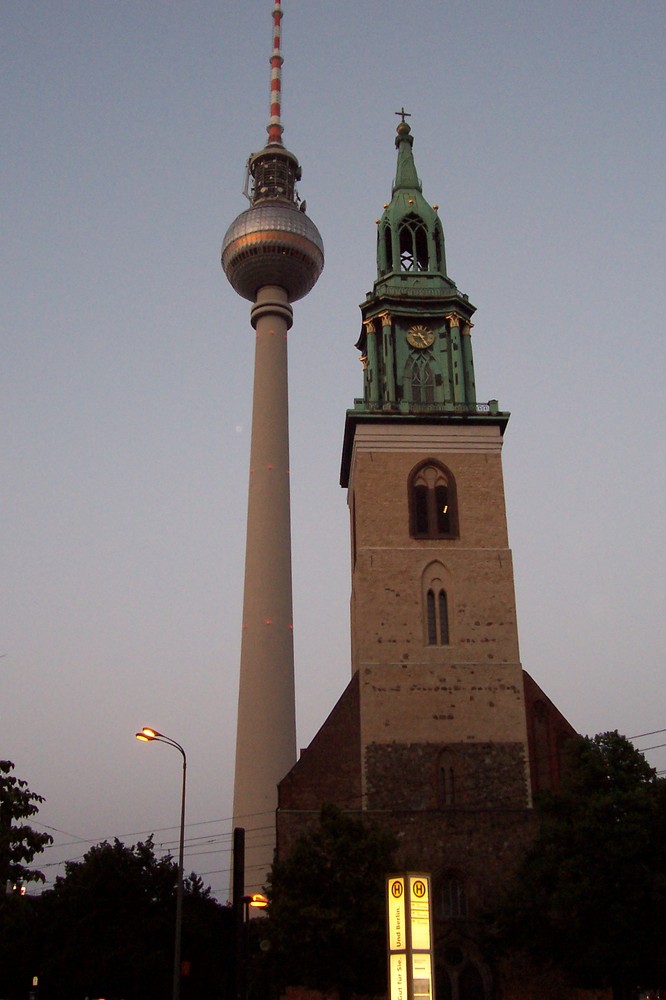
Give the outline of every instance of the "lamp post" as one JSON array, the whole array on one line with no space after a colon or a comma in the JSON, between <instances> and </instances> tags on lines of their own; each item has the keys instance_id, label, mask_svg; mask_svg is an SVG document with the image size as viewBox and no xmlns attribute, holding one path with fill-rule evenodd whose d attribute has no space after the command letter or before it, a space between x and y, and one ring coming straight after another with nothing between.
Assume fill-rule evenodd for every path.
<instances>
[{"instance_id":1,"label":"lamp post","mask_svg":"<svg viewBox=\"0 0 666 1000\"><path fill-rule=\"evenodd\" d=\"M266 896L259 893L248 895L244 895L240 898L243 905L243 956L242 971L240 991L240 1000L248 1000L249 992L248 985L248 977L250 962L250 908L255 909L264 909L269 906L269 902Z\"/></svg>"},{"instance_id":2,"label":"lamp post","mask_svg":"<svg viewBox=\"0 0 666 1000\"><path fill-rule=\"evenodd\" d=\"M186 781L187 760L184 748L176 741L148 727L144 727L141 731L135 734L137 739L144 742L161 742L173 747L179 751L182 756L182 785L178 867L177 880L175 935L173 977L172 1000L180 1000L182 916L183 889L184 840L185 818Z\"/></svg>"}]
</instances>

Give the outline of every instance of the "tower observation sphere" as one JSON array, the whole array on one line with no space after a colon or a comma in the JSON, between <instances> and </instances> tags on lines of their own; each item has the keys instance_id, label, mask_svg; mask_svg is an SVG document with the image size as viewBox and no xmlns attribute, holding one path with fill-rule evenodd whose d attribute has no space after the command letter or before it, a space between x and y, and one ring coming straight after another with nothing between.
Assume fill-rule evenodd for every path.
<instances>
[{"instance_id":1,"label":"tower observation sphere","mask_svg":"<svg viewBox=\"0 0 666 1000\"><path fill-rule=\"evenodd\" d=\"M284 288L291 303L303 298L313 287L322 271L324 262L323 243L317 228L298 204L294 183L300 176L300 168L295 156L281 146L269 144L265 149L251 157L249 167L253 180L252 206L237 217L226 232L222 246L222 266L229 281L239 295L254 303L260 288L273 285Z\"/></svg>"}]
</instances>

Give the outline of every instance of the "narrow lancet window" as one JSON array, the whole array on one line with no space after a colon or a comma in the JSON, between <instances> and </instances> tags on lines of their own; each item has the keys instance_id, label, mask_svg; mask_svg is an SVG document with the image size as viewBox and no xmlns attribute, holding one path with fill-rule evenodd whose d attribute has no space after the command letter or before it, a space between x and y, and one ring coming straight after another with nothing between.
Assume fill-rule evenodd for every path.
<instances>
[{"instance_id":1,"label":"narrow lancet window","mask_svg":"<svg viewBox=\"0 0 666 1000\"><path fill-rule=\"evenodd\" d=\"M391 227L387 225L384 230L383 238L384 242L384 252L383 273L393 270L392 247L392 234Z\"/></svg>"},{"instance_id":2,"label":"narrow lancet window","mask_svg":"<svg viewBox=\"0 0 666 1000\"><path fill-rule=\"evenodd\" d=\"M442 589L435 590L431 588L427 591L426 602L427 631L428 645L449 645L448 609L446 592Z\"/></svg>"},{"instance_id":3,"label":"narrow lancet window","mask_svg":"<svg viewBox=\"0 0 666 1000\"><path fill-rule=\"evenodd\" d=\"M440 807L453 806L456 800L456 777L454 767L454 758L453 753L449 750L445 750L439 755L438 768L438 803Z\"/></svg>"},{"instance_id":4,"label":"narrow lancet window","mask_svg":"<svg viewBox=\"0 0 666 1000\"><path fill-rule=\"evenodd\" d=\"M443 249L443 240L441 230L438 225L435 230L434 237L436 260L436 269L444 274L445 271Z\"/></svg>"},{"instance_id":5,"label":"narrow lancet window","mask_svg":"<svg viewBox=\"0 0 666 1000\"><path fill-rule=\"evenodd\" d=\"M437 645L437 629L436 610L435 595L433 590L429 589L427 593L427 621L428 645Z\"/></svg>"},{"instance_id":6,"label":"narrow lancet window","mask_svg":"<svg viewBox=\"0 0 666 1000\"><path fill-rule=\"evenodd\" d=\"M467 895L464 883L460 878L454 875L446 875L441 886L440 901L440 911L445 918L464 918L468 916L468 902Z\"/></svg>"},{"instance_id":7,"label":"narrow lancet window","mask_svg":"<svg viewBox=\"0 0 666 1000\"><path fill-rule=\"evenodd\" d=\"M449 645L448 611L446 592L441 588L438 594L438 611L439 645Z\"/></svg>"}]
</instances>

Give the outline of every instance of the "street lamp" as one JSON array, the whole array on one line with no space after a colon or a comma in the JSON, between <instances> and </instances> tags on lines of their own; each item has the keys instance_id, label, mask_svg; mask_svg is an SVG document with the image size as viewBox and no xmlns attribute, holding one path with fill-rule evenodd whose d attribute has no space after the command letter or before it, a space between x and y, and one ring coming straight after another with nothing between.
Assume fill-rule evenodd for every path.
<instances>
[{"instance_id":1,"label":"street lamp","mask_svg":"<svg viewBox=\"0 0 666 1000\"><path fill-rule=\"evenodd\" d=\"M246 906L246 914L249 914L249 908L266 909L269 905L269 900L265 895L258 893L253 893L255 894L243 896L243 901Z\"/></svg>"},{"instance_id":2,"label":"street lamp","mask_svg":"<svg viewBox=\"0 0 666 1000\"><path fill-rule=\"evenodd\" d=\"M248 1000L248 976L250 960L250 937L249 933L250 919L250 909L266 909L269 905L269 900L265 895L258 893L244 895L240 898L243 905L243 949L241 973L238 978L239 986L238 994L239 1000Z\"/></svg>"},{"instance_id":3,"label":"street lamp","mask_svg":"<svg viewBox=\"0 0 666 1000\"><path fill-rule=\"evenodd\" d=\"M144 742L162 742L177 749L182 754L182 786L179 849L176 900L176 911L174 957L172 1000L180 1000L182 916L183 892L184 837L185 821L186 774L187 762L185 750L178 742L151 728L145 727L134 735L137 739Z\"/></svg>"}]
</instances>

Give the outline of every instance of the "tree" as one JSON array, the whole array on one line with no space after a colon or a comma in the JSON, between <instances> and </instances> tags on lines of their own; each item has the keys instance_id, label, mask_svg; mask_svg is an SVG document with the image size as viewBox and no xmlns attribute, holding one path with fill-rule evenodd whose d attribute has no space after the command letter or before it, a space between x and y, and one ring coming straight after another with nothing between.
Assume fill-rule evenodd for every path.
<instances>
[{"instance_id":1,"label":"tree","mask_svg":"<svg viewBox=\"0 0 666 1000\"><path fill-rule=\"evenodd\" d=\"M63 876L57 877L53 890L44 893L40 901L41 950L34 960L39 966L41 992L51 1000L81 996L121 996L129 1000L160 1000L170 994L173 960L177 866L171 855L157 858L151 837L128 848L118 839L93 846L80 861L68 862ZM218 995L225 960L224 911L198 876L192 874L184 883L182 958L189 973L182 979L182 998Z\"/></svg>"},{"instance_id":2,"label":"tree","mask_svg":"<svg viewBox=\"0 0 666 1000\"><path fill-rule=\"evenodd\" d=\"M26 953L34 930L34 911L30 900L10 890L15 886L36 881L44 881L44 873L28 866L39 853L53 841L48 833L40 833L22 821L36 814L44 797L30 791L26 782L13 775L14 763L4 759L0 763L0 993L4 996L11 995L12 982L29 983Z\"/></svg>"},{"instance_id":3,"label":"tree","mask_svg":"<svg viewBox=\"0 0 666 1000\"><path fill-rule=\"evenodd\" d=\"M393 868L394 838L390 834L345 815L334 806L322 808L318 827L300 837L285 859L274 864L269 879L269 910L268 931L273 976L278 986L299 985L325 991L335 989L343 999L353 994L382 994L386 988L385 913L385 877Z\"/></svg>"},{"instance_id":4,"label":"tree","mask_svg":"<svg viewBox=\"0 0 666 1000\"><path fill-rule=\"evenodd\" d=\"M537 804L540 828L507 895L493 915L495 942L504 950L518 946L543 965L551 961L563 968L576 986L612 987L615 1000L624 1000L636 986L663 986L666 982L666 961L663 944L666 937L666 785L627 739L613 731L590 738L577 737L566 745L562 791L544 794Z\"/></svg>"},{"instance_id":5,"label":"tree","mask_svg":"<svg viewBox=\"0 0 666 1000\"><path fill-rule=\"evenodd\" d=\"M39 804L44 801L43 797L30 791L26 782L13 775L14 763L8 760L0 760L0 885L4 893L7 882L14 884L33 881L45 881L42 871L26 867L42 850L53 841L48 833L40 833L21 821L37 814L39 810Z\"/></svg>"}]
</instances>

